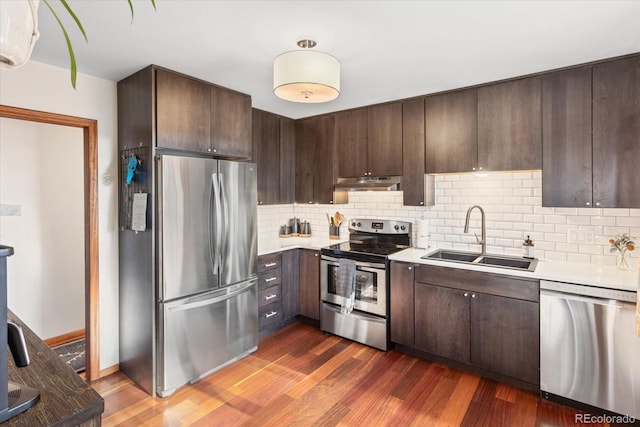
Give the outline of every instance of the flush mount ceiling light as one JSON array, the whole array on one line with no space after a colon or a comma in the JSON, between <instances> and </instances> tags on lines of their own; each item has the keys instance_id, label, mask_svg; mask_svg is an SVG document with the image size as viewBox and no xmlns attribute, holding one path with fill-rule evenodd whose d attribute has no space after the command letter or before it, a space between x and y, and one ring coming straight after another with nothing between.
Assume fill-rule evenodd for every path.
<instances>
[{"instance_id":1,"label":"flush mount ceiling light","mask_svg":"<svg viewBox=\"0 0 640 427\"><path fill-rule=\"evenodd\" d=\"M297 40L297 45L303 49L294 51L285 52L274 59L274 93L280 98L288 101L304 103L319 103L334 100L340 94L340 63L336 58L328 54L310 49L318 45L312 37L303 37Z\"/></svg>"}]
</instances>

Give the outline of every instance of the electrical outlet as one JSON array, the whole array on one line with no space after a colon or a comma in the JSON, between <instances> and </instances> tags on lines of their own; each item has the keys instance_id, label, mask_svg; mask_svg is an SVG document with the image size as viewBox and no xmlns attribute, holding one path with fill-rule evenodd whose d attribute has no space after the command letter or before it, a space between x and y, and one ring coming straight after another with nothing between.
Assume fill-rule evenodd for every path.
<instances>
[{"instance_id":1,"label":"electrical outlet","mask_svg":"<svg viewBox=\"0 0 640 427\"><path fill-rule=\"evenodd\" d=\"M594 231L586 229L568 229L568 242L571 244L578 244L589 243L591 244L595 242L595 235Z\"/></svg>"}]
</instances>

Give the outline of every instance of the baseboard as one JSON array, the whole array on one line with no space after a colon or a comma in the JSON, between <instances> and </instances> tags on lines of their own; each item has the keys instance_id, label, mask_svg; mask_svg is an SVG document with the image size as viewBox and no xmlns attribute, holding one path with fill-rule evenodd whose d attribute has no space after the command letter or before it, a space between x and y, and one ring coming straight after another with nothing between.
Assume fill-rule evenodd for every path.
<instances>
[{"instance_id":1,"label":"baseboard","mask_svg":"<svg viewBox=\"0 0 640 427\"><path fill-rule=\"evenodd\" d=\"M50 347L54 347L85 338L85 329L75 331L71 332L58 336L45 339L44 342Z\"/></svg>"},{"instance_id":2,"label":"baseboard","mask_svg":"<svg viewBox=\"0 0 640 427\"><path fill-rule=\"evenodd\" d=\"M99 375L97 379L95 380L100 379L117 372L121 369L119 369L119 364L117 364L113 365L113 366L100 370Z\"/></svg>"}]
</instances>

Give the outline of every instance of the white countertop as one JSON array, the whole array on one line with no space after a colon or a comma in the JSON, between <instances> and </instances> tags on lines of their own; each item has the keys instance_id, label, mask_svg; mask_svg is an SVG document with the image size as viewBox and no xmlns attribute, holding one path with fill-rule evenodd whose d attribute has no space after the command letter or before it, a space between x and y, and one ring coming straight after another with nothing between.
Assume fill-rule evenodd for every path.
<instances>
[{"instance_id":1,"label":"white countertop","mask_svg":"<svg viewBox=\"0 0 640 427\"><path fill-rule=\"evenodd\" d=\"M629 271L620 271L614 266L594 264L539 260L535 272L473 264L427 259L420 258L437 250L433 248L426 249L410 248L389 256L391 260L422 264L444 266L463 269L481 271L522 277L526 277L592 286L636 292L638 288L637 264L633 262Z\"/></svg>"},{"instance_id":2,"label":"white countertop","mask_svg":"<svg viewBox=\"0 0 640 427\"><path fill-rule=\"evenodd\" d=\"M258 255L262 255L292 249L299 249L297 248L318 250L327 246L348 241L348 239L336 240L329 239L328 237L313 236L311 237L293 237L281 238L277 237L263 241L258 240Z\"/></svg>"}]
</instances>

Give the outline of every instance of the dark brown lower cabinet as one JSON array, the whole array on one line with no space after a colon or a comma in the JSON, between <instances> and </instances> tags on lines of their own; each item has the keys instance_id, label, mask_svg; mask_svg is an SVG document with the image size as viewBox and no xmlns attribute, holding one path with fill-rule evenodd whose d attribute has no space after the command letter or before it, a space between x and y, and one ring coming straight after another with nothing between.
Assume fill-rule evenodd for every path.
<instances>
[{"instance_id":1,"label":"dark brown lower cabinet","mask_svg":"<svg viewBox=\"0 0 640 427\"><path fill-rule=\"evenodd\" d=\"M539 383L539 304L534 302L477 293L473 293L471 305L471 363L484 369L535 384Z\"/></svg>"},{"instance_id":2,"label":"dark brown lower cabinet","mask_svg":"<svg viewBox=\"0 0 640 427\"><path fill-rule=\"evenodd\" d=\"M299 313L299 258L299 250L288 250L283 252L282 253L282 265L283 287L282 302L283 316L285 320L294 318Z\"/></svg>"},{"instance_id":3,"label":"dark brown lower cabinet","mask_svg":"<svg viewBox=\"0 0 640 427\"><path fill-rule=\"evenodd\" d=\"M299 259L298 250L290 250L281 252L263 255L258 257L258 305L260 334L264 335L274 331L290 323L298 313L299 303L299 286L298 282L299 274Z\"/></svg>"},{"instance_id":4,"label":"dark brown lower cabinet","mask_svg":"<svg viewBox=\"0 0 640 427\"><path fill-rule=\"evenodd\" d=\"M539 384L539 280L438 266L416 265L394 261L391 265L390 306L391 342L423 352L427 359L431 354L436 360L449 361L455 366L469 369L496 379L500 379L530 389L536 389Z\"/></svg>"},{"instance_id":5,"label":"dark brown lower cabinet","mask_svg":"<svg viewBox=\"0 0 640 427\"><path fill-rule=\"evenodd\" d=\"M319 321L320 317L320 250L299 249L299 269L300 273L299 284L299 314L308 318Z\"/></svg>"},{"instance_id":6,"label":"dark brown lower cabinet","mask_svg":"<svg viewBox=\"0 0 640 427\"><path fill-rule=\"evenodd\" d=\"M414 337L414 326L415 322L414 313L414 265L410 263L392 261L390 269L391 273L390 294L390 335L393 342L411 347L414 347L415 342Z\"/></svg>"},{"instance_id":7,"label":"dark brown lower cabinet","mask_svg":"<svg viewBox=\"0 0 640 427\"><path fill-rule=\"evenodd\" d=\"M467 364L471 362L470 337L471 333L470 322L470 292L419 283L415 284L415 312L416 348L443 357Z\"/></svg>"}]
</instances>

